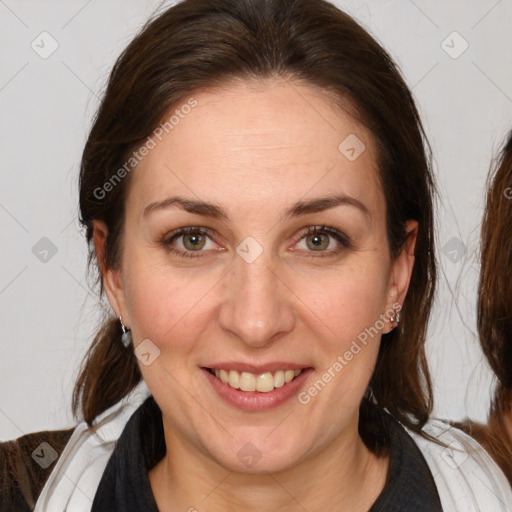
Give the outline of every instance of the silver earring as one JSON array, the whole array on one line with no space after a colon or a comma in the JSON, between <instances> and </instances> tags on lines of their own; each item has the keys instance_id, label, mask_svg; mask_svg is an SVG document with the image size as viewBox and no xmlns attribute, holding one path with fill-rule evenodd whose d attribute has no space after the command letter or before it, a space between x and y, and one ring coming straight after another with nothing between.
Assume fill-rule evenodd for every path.
<instances>
[{"instance_id":1,"label":"silver earring","mask_svg":"<svg viewBox=\"0 0 512 512\"><path fill-rule=\"evenodd\" d=\"M373 390L371 386L369 386L368 390L367 388L366 396L369 402L375 405L377 405L377 402L374 395Z\"/></svg>"},{"instance_id":2,"label":"silver earring","mask_svg":"<svg viewBox=\"0 0 512 512\"><path fill-rule=\"evenodd\" d=\"M132 339L131 329L125 326L124 325L120 315L119 319L121 324L122 336L122 342L125 347L129 347L130 343L131 343Z\"/></svg>"},{"instance_id":3,"label":"silver earring","mask_svg":"<svg viewBox=\"0 0 512 512\"><path fill-rule=\"evenodd\" d=\"M400 312L398 309L396 312L396 323L398 324L400 320Z\"/></svg>"}]
</instances>

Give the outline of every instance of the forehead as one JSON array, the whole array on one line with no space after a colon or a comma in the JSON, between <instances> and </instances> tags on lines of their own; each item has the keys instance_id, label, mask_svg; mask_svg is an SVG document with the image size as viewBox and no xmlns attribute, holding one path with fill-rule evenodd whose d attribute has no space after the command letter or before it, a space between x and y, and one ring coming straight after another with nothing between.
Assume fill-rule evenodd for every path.
<instances>
[{"instance_id":1,"label":"forehead","mask_svg":"<svg viewBox=\"0 0 512 512\"><path fill-rule=\"evenodd\" d=\"M135 208L142 210L147 203L177 192L203 199L215 200L234 210L264 204L271 209L309 195L314 196L336 192L350 194L378 207L383 199L377 175L375 148L371 135L365 127L341 109L336 107L324 92L312 86L277 79L261 83L237 82L221 88L198 91L173 106L163 120L173 117L172 128L163 131L159 138L152 137L156 144L134 169L128 199ZM191 97L197 102L193 109L182 108Z\"/></svg>"}]
</instances>

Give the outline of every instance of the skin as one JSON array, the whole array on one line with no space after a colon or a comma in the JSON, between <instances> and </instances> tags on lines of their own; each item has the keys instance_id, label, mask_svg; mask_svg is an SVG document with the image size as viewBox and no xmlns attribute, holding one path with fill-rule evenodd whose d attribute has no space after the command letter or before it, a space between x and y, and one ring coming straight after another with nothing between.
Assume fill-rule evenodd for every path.
<instances>
[{"instance_id":1,"label":"skin","mask_svg":"<svg viewBox=\"0 0 512 512\"><path fill-rule=\"evenodd\" d=\"M139 364L143 377L162 412L167 454L148 474L159 510L260 511L326 510L367 511L385 486L389 460L371 455L358 434L358 409L375 366L381 334L395 328L391 321L305 406L294 397L272 410L246 412L222 401L199 368L221 361L265 362L285 361L315 368L302 389L310 387L350 346L360 332L369 327L396 303L403 304L413 267L417 224L411 220L406 227L410 235L400 256L391 261L386 234L384 196L377 177L375 148L370 132L344 112L334 107L322 90L276 78L258 84L237 82L218 89L192 94L199 103L134 169L128 194L121 266L116 270L101 268L111 308L131 328L135 347L148 338L161 352L150 366ZM159 241L182 226L209 227L215 235L206 236L197 258L183 258L170 254ZM175 207L142 216L146 206L174 194L216 203L226 209L229 220L214 219ZM295 202L334 193L349 195L367 206L368 214L349 204L284 220L281 213ZM308 226L326 225L342 231L352 242L347 249L328 233L322 236L319 250L304 232ZM352 163L337 148L350 133L365 143L367 149ZM250 264L238 255L235 248L250 235L264 248L262 254ZM255 445L262 456L255 466L248 469L236 455L248 441ZM108 231L104 224L96 220L94 240L100 263ZM189 235L176 238L171 245L177 250L194 252Z\"/></svg>"}]
</instances>

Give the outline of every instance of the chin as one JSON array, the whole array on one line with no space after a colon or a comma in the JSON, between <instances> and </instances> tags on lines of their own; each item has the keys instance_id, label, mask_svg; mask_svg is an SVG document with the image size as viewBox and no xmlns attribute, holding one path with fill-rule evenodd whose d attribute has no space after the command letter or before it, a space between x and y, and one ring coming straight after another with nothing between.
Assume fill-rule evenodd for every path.
<instances>
[{"instance_id":1,"label":"chin","mask_svg":"<svg viewBox=\"0 0 512 512\"><path fill-rule=\"evenodd\" d=\"M285 444L283 439L277 439L270 441L266 433L259 436L253 436L250 442L251 436L244 436L245 441L240 439L234 440L227 445L223 442L216 449L209 451L209 456L216 460L219 465L232 472L251 474L263 474L279 472L295 467L304 456L302 452L303 445L298 446L289 442Z\"/></svg>"}]
</instances>

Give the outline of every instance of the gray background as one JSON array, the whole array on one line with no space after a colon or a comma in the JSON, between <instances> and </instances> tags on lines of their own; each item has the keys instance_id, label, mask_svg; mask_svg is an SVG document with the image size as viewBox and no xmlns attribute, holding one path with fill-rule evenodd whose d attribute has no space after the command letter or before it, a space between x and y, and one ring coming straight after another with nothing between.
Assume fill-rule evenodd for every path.
<instances>
[{"instance_id":1,"label":"gray background","mask_svg":"<svg viewBox=\"0 0 512 512\"><path fill-rule=\"evenodd\" d=\"M80 155L101 93L115 59L159 3L155 1L113 0L46 1L0 0L0 170L0 225L2 240L0 275L0 439L12 439L31 431L68 427L74 422L70 412L71 389L81 360L95 330L100 306L86 281L86 245L77 221L77 178ZM438 246L441 268L438 298L429 333L428 349L435 390L437 416L458 419L468 415L485 420L493 379L482 358L475 334L475 307L478 272L478 239L487 170L492 156L512 126L512 30L512 0L449 1L376 0L335 2L365 25L398 62L418 102L435 155L435 167L443 200L438 206ZM58 48L48 57L53 43Z\"/></svg>"}]
</instances>

